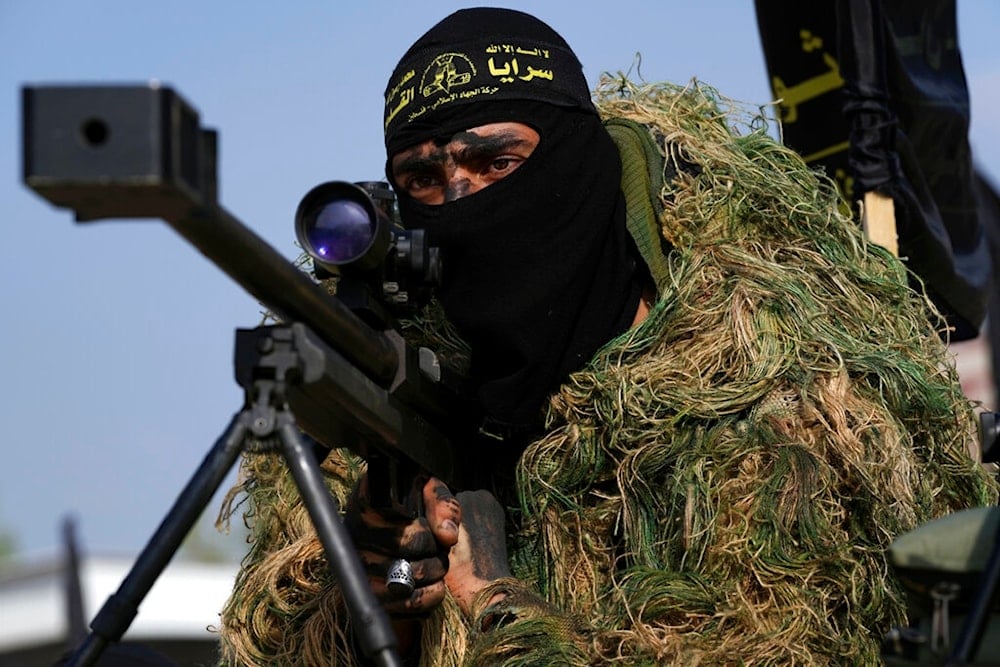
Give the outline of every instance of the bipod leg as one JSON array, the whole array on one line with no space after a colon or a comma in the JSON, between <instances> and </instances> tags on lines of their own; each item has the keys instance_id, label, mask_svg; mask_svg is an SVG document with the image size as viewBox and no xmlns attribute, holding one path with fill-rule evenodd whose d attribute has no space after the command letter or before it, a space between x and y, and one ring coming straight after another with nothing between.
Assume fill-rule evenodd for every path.
<instances>
[{"instance_id":1,"label":"bipod leg","mask_svg":"<svg viewBox=\"0 0 1000 667\"><path fill-rule=\"evenodd\" d=\"M247 403L251 413L250 431L259 441L259 447L268 451L281 451L322 545L332 573L340 587L357 641L365 657L379 665L390 667L401 665L396 649L396 639L387 615L375 599L359 556L341 520L336 502L326 485L315 454L307 449L287 400L289 385L322 375L324 364L312 348L304 352L294 326L259 327L253 330L237 330L236 359L236 377L246 391Z\"/></svg>"},{"instance_id":2,"label":"bipod leg","mask_svg":"<svg viewBox=\"0 0 1000 667\"><path fill-rule=\"evenodd\" d=\"M66 664L76 667L93 665L109 643L118 642L131 624L138 612L139 605L148 593L202 513L243 449L245 435L250 426L250 413L244 410L236 414L182 491L166 516L139 556L117 591L109 597L90 625L91 631L79 646Z\"/></svg>"},{"instance_id":3,"label":"bipod leg","mask_svg":"<svg viewBox=\"0 0 1000 667\"><path fill-rule=\"evenodd\" d=\"M396 638L387 616L374 597L360 559L344 526L335 500L324 483L322 473L314 455L307 448L289 411L277 412L276 427L286 462L314 525L333 573L340 586L358 641L365 656L376 664L390 667L401 665L396 648Z\"/></svg>"}]
</instances>

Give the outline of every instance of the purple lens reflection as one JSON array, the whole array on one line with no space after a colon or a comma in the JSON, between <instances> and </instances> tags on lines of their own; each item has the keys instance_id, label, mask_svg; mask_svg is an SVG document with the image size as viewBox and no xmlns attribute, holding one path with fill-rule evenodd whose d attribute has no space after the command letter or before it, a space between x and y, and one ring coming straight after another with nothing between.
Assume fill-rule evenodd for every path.
<instances>
[{"instance_id":1,"label":"purple lens reflection","mask_svg":"<svg viewBox=\"0 0 1000 667\"><path fill-rule=\"evenodd\" d=\"M306 238L316 254L328 262L335 264L347 263L361 256L371 244L375 230L375 222L361 203L350 200L337 200L323 207L315 217L315 222L306 232Z\"/></svg>"}]
</instances>

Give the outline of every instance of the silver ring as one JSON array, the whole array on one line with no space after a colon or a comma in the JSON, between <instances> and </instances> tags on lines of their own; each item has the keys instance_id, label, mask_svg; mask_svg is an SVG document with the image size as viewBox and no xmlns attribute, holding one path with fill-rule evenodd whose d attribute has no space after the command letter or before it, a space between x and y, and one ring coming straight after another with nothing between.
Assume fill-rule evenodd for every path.
<instances>
[{"instance_id":1,"label":"silver ring","mask_svg":"<svg viewBox=\"0 0 1000 667\"><path fill-rule=\"evenodd\" d=\"M410 562L404 559L398 559L389 564L386 577L386 585L388 593L393 597L399 599L408 598L413 592L415 585L415 580Z\"/></svg>"}]
</instances>

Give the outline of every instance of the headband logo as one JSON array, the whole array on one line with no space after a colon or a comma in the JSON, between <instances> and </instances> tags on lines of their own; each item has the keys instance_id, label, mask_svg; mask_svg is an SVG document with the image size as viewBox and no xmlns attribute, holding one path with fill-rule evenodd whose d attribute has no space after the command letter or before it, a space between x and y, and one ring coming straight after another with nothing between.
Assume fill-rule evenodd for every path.
<instances>
[{"instance_id":1,"label":"headband logo","mask_svg":"<svg viewBox=\"0 0 1000 667\"><path fill-rule=\"evenodd\" d=\"M461 98L468 99L483 94L493 94L498 90L494 87L482 86L470 86L476 79L478 72L476 66L466 54L450 52L438 55L425 67L418 86L414 86L416 73L410 69L387 94L385 125L386 129L405 108L408 112L403 117L409 122L432 110ZM408 108L418 99L419 108Z\"/></svg>"},{"instance_id":2,"label":"headband logo","mask_svg":"<svg viewBox=\"0 0 1000 667\"><path fill-rule=\"evenodd\" d=\"M452 90L469 84L476 75L476 68L468 57L463 54L453 53L444 53L437 56L424 71L420 85L420 90L423 97L429 98L438 93L450 94Z\"/></svg>"},{"instance_id":3,"label":"headband logo","mask_svg":"<svg viewBox=\"0 0 1000 667\"><path fill-rule=\"evenodd\" d=\"M580 65L571 52L524 39L507 42L466 42L463 52L451 51L439 52L431 58L426 51L415 55L398 80L386 92L384 126L388 135L390 126L397 123L408 123L448 105L472 102L496 96L508 99L532 99L561 105L591 109L586 83L578 72Z\"/></svg>"}]
</instances>

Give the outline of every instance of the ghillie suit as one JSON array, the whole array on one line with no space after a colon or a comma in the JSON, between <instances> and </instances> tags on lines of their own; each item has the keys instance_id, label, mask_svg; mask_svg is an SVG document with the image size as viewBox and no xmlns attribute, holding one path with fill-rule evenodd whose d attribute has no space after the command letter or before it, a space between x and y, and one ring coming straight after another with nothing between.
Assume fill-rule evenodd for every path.
<instances>
[{"instance_id":1,"label":"ghillie suit","mask_svg":"<svg viewBox=\"0 0 1000 667\"><path fill-rule=\"evenodd\" d=\"M853 223L839 212L834 186L808 170L799 157L770 138L761 120L723 107L714 90L700 84L635 86L623 78L605 78L596 100L623 157L629 225L657 287L658 299L648 319L608 344L554 394L547 407L547 434L524 450L517 468L519 508L512 511L511 555L517 580L495 582L478 596L473 619L465 621L449 599L424 626L421 664L442 665L877 664L882 633L905 619L903 596L888 571L885 552L893 537L950 510L994 501L994 486L969 455L975 420L934 326L941 322L926 300L908 288L905 268L885 251L867 244ZM282 463L267 455L244 460L242 490L247 494L251 547L221 622L224 661L251 664L351 664L348 623L311 526ZM334 451L325 463L333 491L341 501L360 469L358 462ZM499 589L509 593L495 608L483 604Z\"/></svg>"}]
</instances>

